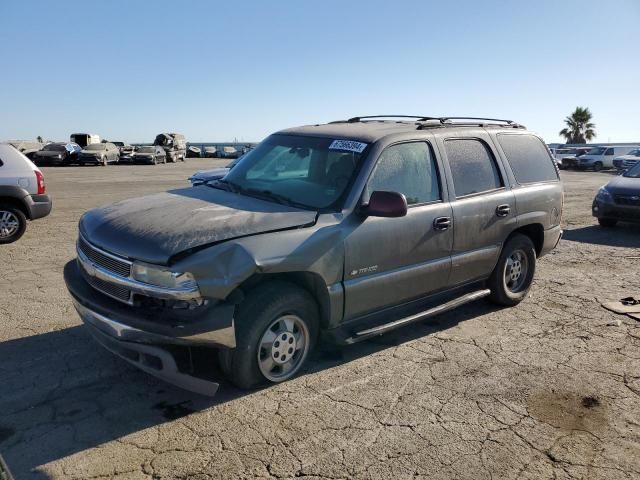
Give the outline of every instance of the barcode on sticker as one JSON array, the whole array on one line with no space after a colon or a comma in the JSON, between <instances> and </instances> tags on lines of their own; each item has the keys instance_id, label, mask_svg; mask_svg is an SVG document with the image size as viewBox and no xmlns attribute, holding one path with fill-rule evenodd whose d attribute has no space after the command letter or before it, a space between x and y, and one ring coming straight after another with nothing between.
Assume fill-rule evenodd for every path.
<instances>
[{"instance_id":1,"label":"barcode on sticker","mask_svg":"<svg viewBox=\"0 0 640 480\"><path fill-rule=\"evenodd\" d=\"M334 150L338 150L349 151L353 152L360 153L367 147L367 144L365 143L355 141L343 140L334 140L329 147L329 149Z\"/></svg>"}]
</instances>

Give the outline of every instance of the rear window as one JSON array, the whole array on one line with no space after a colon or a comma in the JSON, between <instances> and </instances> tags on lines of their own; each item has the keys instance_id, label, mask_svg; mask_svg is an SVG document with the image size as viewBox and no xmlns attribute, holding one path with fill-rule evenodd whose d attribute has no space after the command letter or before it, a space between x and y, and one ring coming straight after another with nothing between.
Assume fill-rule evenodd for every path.
<instances>
[{"instance_id":1,"label":"rear window","mask_svg":"<svg viewBox=\"0 0 640 480\"><path fill-rule=\"evenodd\" d=\"M517 182L522 184L552 181L558 180L558 176L554 165L542 141L538 138L531 135L509 134L497 134L498 141L504 152L513 172Z\"/></svg>"},{"instance_id":2,"label":"rear window","mask_svg":"<svg viewBox=\"0 0 640 480\"><path fill-rule=\"evenodd\" d=\"M475 139L450 139L445 142L445 148L453 179L456 197L460 197L495 190L503 186L501 178L493 155L482 141Z\"/></svg>"}]
</instances>

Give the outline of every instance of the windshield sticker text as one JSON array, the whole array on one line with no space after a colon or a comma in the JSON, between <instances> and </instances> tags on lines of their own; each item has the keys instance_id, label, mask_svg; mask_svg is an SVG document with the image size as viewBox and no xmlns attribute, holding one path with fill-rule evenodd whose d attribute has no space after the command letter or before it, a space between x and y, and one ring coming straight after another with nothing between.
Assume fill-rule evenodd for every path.
<instances>
[{"instance_id":1,"label":"windshield sticker text","mask_svg":"<svg viewBox=\"0 0 640 480\"><path fill-rule=\"evenodd\" d=\"M343 140L334 140L329 147L330 150L339 150L360 153L367 147L367 144L365 143L355 141Z\"/></svg>"}]
</instances>

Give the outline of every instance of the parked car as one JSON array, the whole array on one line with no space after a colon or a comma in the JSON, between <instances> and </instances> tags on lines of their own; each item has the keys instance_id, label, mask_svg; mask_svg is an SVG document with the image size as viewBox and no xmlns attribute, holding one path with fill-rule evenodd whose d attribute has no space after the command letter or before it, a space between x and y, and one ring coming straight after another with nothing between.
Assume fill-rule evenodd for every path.
<instances>
[{"instance_id":1,"label":"parked car","mask_svg":"<svg viewBox=\"0 0 640 480\"><path fill-rule=\"evenodd\" d=\"M108 142L106 143L98 143L90 144L81 151L78 156L78 161L80 165L84 165L88 163L96 163L94 164L105 166L109 163L119 163L119 150L117 146L112 143Z\"/></svg>"},{"instance_id":2,"label":"parked car","mask_svg":"<svg viewBox=\"0 0 640 480\"><path fill-rule=\"evenodd\" d=\"M134 155L134 161L139 162L153 164L162 163L166 163L166 153L164 149L160 146L139 146Z\"/></svg>"},{"instance_id":3,"label":"parked car","mask_svg":"<svg viewBox=\"0 0 640 480\"><path fill-rule=\"evenodd\" d=\"M30 159L32 159L34 154L42 149L47 143L37 141L23 140L11 140L6 143L11 145Z\"/></svg>"},{"instance_id":4,"label":"parked car","mask_svg":"<svg viewBox=\"0 0 640 480\"><path fill-rule=\"evenodd\" d=\"M202 171L198 171L188 178L192 185L193 186L198 186L214 180L218 180L224 177L240 160L240 158L234 160L229 164L225 167L221 167Z\"/></svg>"},{"instance_id":5,"label":"parked car","mask_svg":"<svg viewBox=\"0 0 640 480\"><path fill-rule=\"evenodd\" d=\"M218 155L218 149L215 147L211 146L208 146L204 147L203 157L206 158L216 158L220 155Z\"/></svg>"},{"instance_id":6,"label":"parked car","mask_svg":"<svg viewBox=\"0 0 640 480\"><path fill-rule=\"evenodd\" d=\"M46 165L68 165L78 162L78 156L81 150L82 150L80 146L74 143L50 143L43 147L44 148L33 155L32 160L37 166Z\"/></svg>"},{"instance_id":7,"label":"parked car","mask_svg":"<svg viewBox=\"0 0 640 480\"><path fill-rule=\"evenodd\" d=\"M200 148L195 146L190 146L187 148L187 152L186 154L187 158L199 158L202 156L202 152Z\"/></svg>"},{"instance_id":8,"label":"parked car","mask_svg":"<svg viewBox=\"0 0 640 480\"><path fill-rule=\"evenodd\" d=\"M114 141L110 143L112 143L118 147L119 151L119 161L131 161L131 156L135 150L134 146L133 146L121 141Z\"/></svg>"},{"instance_id":9,"label":"parked car","mask_svg":"<svg viewBox=\"0 0 640 480\"><path fill-rule=\"evenodd\" d=\"M99 135L95 134L85 133L75 133L70 135L70 142L78 144L82 148L88 147L88 145L101 143Z\"/></svg>"},{"instance_id":10,"label":"parked car","mask_svg":"<svg viewBox=\"0 0 640 480\"><path fill-rule=\"evenodd\" d=\"M619 156L613 159L613 164L616 169L620 171L625 171L629 169L633 166L640 161L640 148L637 148L630 151L625 155Z\"/></svg>"},{"instance_id":11,"label":"parked car","mask_svg":"<svg viewBox=\"0 0 640 480\"><path fill-rule=\"evenodd\" d=\"M592 206L592 215L597 218L600 225L604 227L614 227L619 221L628 222L640 222L640 162L637 162L635 165L621 175L614 178L600 189L594 199Z\"/></svg>"},{"instance_id":12,"label":"parked car","mask_svg":"<svg viewBox=\"0 0 640 480\"><path fill-rule=\"evenodd\" d=\"M560 149L557 149L556 153L554 156L556 160L556 163L559 169L567 169L573 167L577 164L577 158L583 155L594 147L588 146L590 147L576 147Z\"/></svg>"},{"instance_id":13,"label":"parked car","mask_svg":"<svg viewBox=\"0 0 640 480\"><path fill-rule=\"evenodd\" d=\"M0 144L0 244L6 244L18 240L25 232L27 225L27 220L33 220L47 216L52 208L52 199L47 195L44 177L38 167L14 147L8 144Z\"/></svg>"},{"instance_id":14,"label":"parked car","mask_svg":"<svg viewBox=\"0 0 640 480\"><path fill-rule=\"evenodd\" d=\"M194 391L212 395L218 387L215 382L189 374L168 345L201 346L218 349L221 367L231 381L242 388L285 381L302 370L320 334L342 344L353 344L486 296L499 305L514 306L524 299L531 287L537 260L555 247L561 237L562 185L549 151L541 139L512 121L415 117L412 121L380 121L371 117L358 117L345 121L287 129L269 136L220 181L124 201L84 213L79 223L77 259L64 266L65 281L79 315L99 343L141 369Z\"/></svg>"},{"instance_id":15,"label":"parked car","mask_svg":"<svg viewBox=\"0 0 640 480\"><path fill-rule=\"evenodd\" d=\"M184 161L186 157L187 149L185 137L184 135L176 133L159 133L155 139L153 145L163 147L166 153L166 157L167 161L171 162Z\"/></svg>"},{"instance_id":16,"label":"parked car","mask_svg":"<svg viewBox=\"0 0 640 480\"><path fill-rule=\"evenodd\" d=\"M597 146L599 147L594 147L576 160L576 167L582 169L592 168L595 171L599 171L605 168L614 168L613 161L614 157L626 154L634 148L633 146Z\"/></svg>"},{"instance_id":17,"label":"parked car","mask_svg":"<svg viewBox=\"0 0 640 480\"><path fill-rule=\"evenodd\" d=\"M240 153L235 147L231 146L224 146L223 148L218 150L216 155L220 158L237 158L241 155Z\"/></svg>"}]
</instances>

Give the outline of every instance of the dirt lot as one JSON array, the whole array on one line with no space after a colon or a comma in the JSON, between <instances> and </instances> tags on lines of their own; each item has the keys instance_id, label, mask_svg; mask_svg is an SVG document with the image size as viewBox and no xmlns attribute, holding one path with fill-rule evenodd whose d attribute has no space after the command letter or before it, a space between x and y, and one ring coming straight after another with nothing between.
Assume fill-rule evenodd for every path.
<instances>
[{"instance_id":1,"label":"dirt lot","mask_svg":"<svg viewBox=\"0 0 640 480\"><path fill-rule=\"evenodd\" d=\"M483 301L368 343L342 349L326 346L316 355L308 372L288 383L248 394L223 383L216 399L198 397L151 378L96 346L81 326L62 282L62 267L74 254L77 221L84 210L121 199L183 185L194 170L223 163L209 160L192 160L184 164L43 169L55 202L52 216L31 224L20 242L0 248L0 448L16 478L112 478L116 479L273 477L481 479L488 478L553 478L640 478L640 322L605 311L599 301L640 294L640 227L625 226L607 231L598 227L590 215L590 203L598 187L611 177L606 173L563 173L566 191L565 236L558 249L540 261L531 296L516 308L498 310Z\"/></svg>"}]
</instances>

